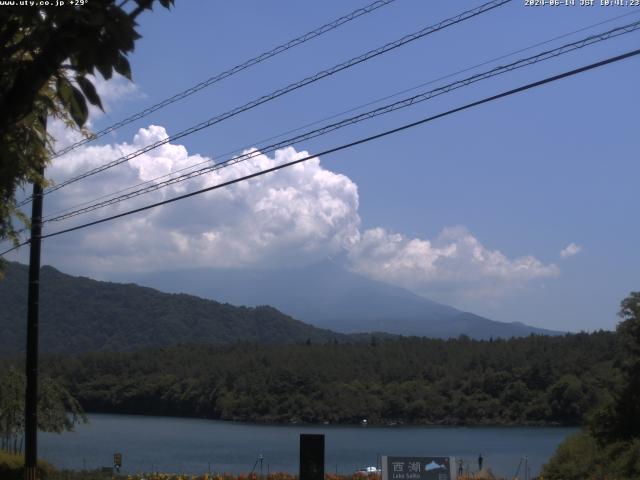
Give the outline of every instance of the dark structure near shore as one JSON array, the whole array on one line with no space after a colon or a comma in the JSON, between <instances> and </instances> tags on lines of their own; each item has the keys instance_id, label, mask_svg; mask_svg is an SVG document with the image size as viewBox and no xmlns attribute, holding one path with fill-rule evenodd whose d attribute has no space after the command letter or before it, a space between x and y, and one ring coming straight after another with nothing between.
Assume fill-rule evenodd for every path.
<instances>
[{"instance_id":1,"label":"dark structure near shore","mask_svg":"<svg viewBox=\"0 0 640 480\"><path fill-rule=\"evenodd\" d=\"M323 434L300 434L300 465L299 476L300 480L324 480L325 452L325 439Z\"/></svg>"}]
</instances>

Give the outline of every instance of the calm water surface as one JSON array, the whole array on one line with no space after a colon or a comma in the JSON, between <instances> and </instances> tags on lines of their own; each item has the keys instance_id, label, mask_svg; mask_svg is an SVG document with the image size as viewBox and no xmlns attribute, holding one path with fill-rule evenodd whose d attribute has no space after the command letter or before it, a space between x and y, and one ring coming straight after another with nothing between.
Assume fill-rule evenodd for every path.
<instances>
[{"instance_id":1,"label":"calm water surface","mask_svg":"<svg viewBox=\"0 0 640 480\"><path fill-rule=\"evenodd\" d=\"M475 469L478 454L482 453L486 465L492 468L494 472L505 476L514 474L521 458L527 455L532 474L536 474L553 453L559 443L576 429L568 428L473 427L469 428L439 427L277 426L256 425L196 419L96 414L90 414L89 424L77 426L76 431L62 434L39 434L39 456L60 467L73 469L94 468L111 465L114 451L123 453L123 471L127 473L155 471L189 473L222 472L238 473L251 471L259 454L264 455L263 470L297 472L299 433L324 433L326 445L326 472L350 473L366 465L376 465L377 455L442 455L463 458Z\"/></svg>"}]
</instances>

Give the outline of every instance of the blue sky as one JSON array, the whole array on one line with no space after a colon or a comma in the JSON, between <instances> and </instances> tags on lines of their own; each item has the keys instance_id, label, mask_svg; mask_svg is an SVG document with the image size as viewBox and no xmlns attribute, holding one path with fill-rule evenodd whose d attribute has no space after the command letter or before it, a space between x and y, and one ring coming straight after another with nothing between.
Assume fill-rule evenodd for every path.
<instances>
[{"instance_id":1,"label":"blue sky","mask_svg":"<svg viewBox=\"0 0 640 480\"><path fill-rule=\"evenodd\" d=\"M267 259L293 259L300 264L347 252L350 267L368 276L397 284L434 299L502 321L520 321L537 326L565 330L613 329L620 300L640 285L640 226L637 221L638 147L639 60L635 58L474 109L362 146L320 159L320 164L304 172L310 183L288 174L245 197L230 196L210 207L218 216L233 215L235 220L207 231L197 228L207 221L195 199L165 209L164 213L98 229L92 234L72 234L47 242L43 260L70 272L105 278L131 270L164 270L171 257L180 265L178 252L190 250L190 236L227 237L184 266L219 265L214 259L236 251L239 266L271 265ZM176 142L175 153L214 159L227 151L260 145L261 140L554 37L621 15L627 16L549 44L547 48L640 19L640 10L629 7L529 7L515 0L505 6L432 35ZM96 130L307 31L366 4L362 1L248 1L220 2L177 0L173 11L157 10L140 18L141 38L131 59L135 89L120 80L101 86L108 102L108 115L94 114L91 127ZM94 162L106 161L148 137L133 138L139 130L156 124L170 134L378 46L476 6L482 2L398 0L388 6L196 94L102 140L102 150L87 151L83 162L65 164L64 157L52 166L51 175L58 181ZM296 146L296 151L314 152L433 114L556 73L637 48L640 34L636 32L433 99L417 106ZM254 206L275 195L291 195L263 225L270 230L275 222L295 222L295 229L267 235L256 227ZM50 195L49 211L92 196L80 188ZM103 179L102 188L146 178L143 166L137 164L131 177ZM329 210L352 209L329 227L312 224ZM453 78L461 78L542 50L537 48ZM172 238L174 243L147 245L141 232L151 228L150 236ZM244 235L255 235L255 244L232 245ZM154 251L154 259L134 262L149 249ZM300 226L300 211L310 212L308 225ZM579 246L563 257L560 252L572 243ZM287 179L300 188L292 193L287 190ZM440 255L434 264L419 256ZM296 201L305 208L287 210ZM473 255L483 256L480 268ZM148 138L163 136L157 129ZM148 162L162 162L172 154Z\"/></svg>"}]
</instances>

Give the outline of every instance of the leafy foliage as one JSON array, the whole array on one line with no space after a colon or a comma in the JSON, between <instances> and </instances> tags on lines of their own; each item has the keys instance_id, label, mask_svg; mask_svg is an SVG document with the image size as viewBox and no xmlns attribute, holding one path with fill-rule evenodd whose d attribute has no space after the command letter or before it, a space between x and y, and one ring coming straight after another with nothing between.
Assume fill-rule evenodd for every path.
<instances>
[{"instance_id":1,"label":"leafy foliage","mask_svg":"<svg viewBox=\"0 0 640 480\"><path fill-rule=\"evenodd\" d=\"M561 444L549 463L544 466L542 478L546 480L637 480L640 476L640 439L625 441L616 441L602 445L589 432L583 431L570 437Z\"/></svg>"},{"instance_id":2,"label":"leafy foliage","mask_svg":"<svg viewBox=\"0 0 640 480\"><path fill-rule=\"evenodd\" d=\"M622 319L617 328L622 353L619 363L622 374L609 400L592 415L585 430L564 442L544 470L544 478L562 480L607 479L629 480L640 478L640 292L633 292L622 302L619 314Z\"/></svg>"},{"instance_id":3,"label":"leafy foliage","mask_svg":"<svg viewBox=\"0 0 640 480\"><path fill-rule=\"evenodd\" d=\"M619 314L623 320L618 326L617 330L623 341L623 347L626 352L622 368L624 372L623 387L613 402L612 422L613 428L609 433L609 437L625 439L640 439L640 292L634 292L622 302Z\"/></svg>"},{"instance_id":4,"label":"leafy foliage","mask_svg":"<svg viewBox=\"0 0 640 480\"><path fill-rule=\"evenodd\" d=\"M29 182L45 183L42 173L52 151L51 139L46 135L46 122L49 115L60 118L70 125L82 130L88 118L87 102L102 108L102 104L94 86L87 76L98 72L107 80L116 72L131 79L131 71L127 58L140 36L136 30L136 18L144 11L152 8L154 0L117 1L113 0L90 1L78 6L67 5L63 8L49 7L8 7L0 9L0 239L8 238L17 243L18 234L13 223L13 215L26 224L26 219L17 209L15 195L17 187ZM173 0L160 0L161 5L168 8L173 4ZM131 8L125 9L130 2Z\"/></svg>"},{"instance_id":5,"label":"leafy foliage","mask_svg":"<svg viewBox=\"0 0 640 480\"><path fill-rule=\"evenodd\" d=\"M3 451L0 451L0 477L3 480L22 480L25 478L24 469L24 456ZM39 460L38 463L38 478L42 480L53 480L53 476L54 468L46 462Z\"/></svg>"},{"instance_id":6,"label":"leafy foliage","mask_svg":"<svg viewBox=\"0 0 640 480\"><path fill-rule=\"evenodd\" d=\"M49 374L66 384L86 410L96 412L189 416L263 422L357 423L366 418L371 423L473 424L554 424L573 425L582 422L593 406L607 399L618 378L614 364L618 362L619 340L613 333L600 332L559 337L532 337L496 341L448 340L405 338L354 344L318 343L277 346L261 346L247 343L226 347L182 346L125 353L95 353L74 357L54 357L47 360Z\"/></svg>"},{"instance_id":7,"label":"leafy foliage","mask_svg":"<svg viewBox=\"0 0 640 480\"><path fill-rule=\"evenodd\" d=\"M18 453L22 450L22 440L24 429L25 393L25 376L14 367L5 368L0 377L0 446L2 450ZM46 432L54 432L71 431L76 423L87 420L82 409L77 401L69 393L66 389L57 382L48 377L40 378L38 389L38 430Z\"/></svg>"}]
</instances>

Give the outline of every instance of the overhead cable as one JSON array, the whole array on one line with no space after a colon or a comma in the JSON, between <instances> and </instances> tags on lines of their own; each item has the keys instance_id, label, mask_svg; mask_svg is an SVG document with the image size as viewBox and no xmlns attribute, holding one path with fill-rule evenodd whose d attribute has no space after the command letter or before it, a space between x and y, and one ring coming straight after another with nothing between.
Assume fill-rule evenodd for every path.
<instances>
[{"instance_id":1,"label":"overhead cable","mask_svg":"<svg viewBox=\"0 0 640 480\"><path fill-rule=\"evenodd\" d=\"M144 118L152 113L187 97L218 82L256 65L264 61L335 29L357 18L372 12L397 0L377 0L369 4L320 27L279 45L274 48L220 73L213 76L191 87L161 101L135 114L113 124L91 135L90 137L74 143L53 154L53 158L63 155L78 147L93 141L137 120Z\"/></svg>"},{"instance_id":2,"label":"overhead cable","mask_svg":"<svg viewBox=\"0 0 640 480\"><path fill-rule=\"evenodd\" d=\"M372 50L291 84L224 113L220 114L180 132L148 145L136 151L71 178L45 190L44 194L50 193L83 179L114 167L170 142L192 134L228 119L241 113L273 100L293 91L388 52L431 34L456 24L480 15L512 1L513 0L492 0L473 9L469 10L430 26L424 28L414 33L406 35L399 39Z\"/></svg>"},{"instance_id":3,"label":"overhead cable","mask_svg":"<svg viewBox=\"0 0 640 480\"><path fill-rule=\"evenodd\" d=\"M490 78L560 56L568 53L606 40L624 35L640 29L640 20L571 43L524 58L503 66L499 66L489 70L448 84L429 91L421 93L325 126L273 144L259 150L253 150L225 161L212 165L160 182L102 201L98 202L47 218L44 222L60 221L124 201L178 183L243 162L262 154L266 154L285 147L329 133L336 130L429 100L435 97Z\"/></svg>"},{"instance_id":4,"label":"overhead cable","mask_svg":"<svg viewBox=\"0 0 640 480\"><path fill-rule=\"evenodd\" d=\"M192 192L100 219L47 234L42 236L43 239L57 236L107 222L161 206L235 184L289 167L321 156L325 156L385 137L435 120L503 98L547 84L639 55L640 49L636 49L623 54L612 57L581 67L512 89L438 114L373 135L292 161L275 166L264 170Z\"/></svg>"},{"instance_id":5,"label":"overhead cable","mask_svg":"<svg viewBox=\"0 0 640 480\"><path fill-rule=\"evenodd\" d=\"M258 147L265 143L325 122L379 103L426 86L476 69L533 49L610 22L632 15L640 14L640 10L615 16L607 19L563 34L479 63L402 90L331 115L258 141L240 148L236 148L220 155L221 158L238 154L253 147L261 151L267 147ZM95 203L100 200L112 197L145 185L150 185L164 178L171 177L179 173L207 164L211 164L212 160L204 160L165 174L129 186L116 191L108 193L68 208L63 209L49 215L49 218Z\"/></svg>"}]
</instances>

